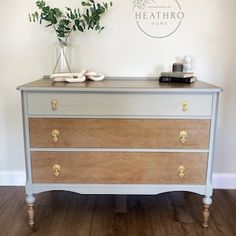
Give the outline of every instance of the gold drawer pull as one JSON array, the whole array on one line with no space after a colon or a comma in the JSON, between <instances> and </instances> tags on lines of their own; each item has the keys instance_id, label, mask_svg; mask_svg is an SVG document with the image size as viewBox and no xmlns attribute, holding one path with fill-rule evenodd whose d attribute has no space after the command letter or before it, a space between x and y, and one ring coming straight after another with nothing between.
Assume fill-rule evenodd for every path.
<instances>
[{"instance_id":1,"label":"gold drawer pull","mask_svg":"<svg viewBox=\"0 0 236 236\"><path fill-rule=\"evenodd\" d=\"M182 110L183 112L187 112L189 109L189 105L188 101L183 101L182 104Z\"/></svg>"},{"instance_id":2,"label":"gold drawer pull","mask_svg":"<svg viewBox=\"0 0 236 236\"><path fill-rule=\"evenodd\" d=\"M182 165L178 167L178 174L180 178L183 178L185 176L185 172L186 168Z\"/></svg>"},{"instance_id":3,"label":"gold drawer pull","mask_svg":"<svg viewBox=\"0 0 236 236\"><path fill-rule=\"evenodd\" d=\"M58 109L58 101L56 99L52 99L54 100L51 100L51 107L53 111L54 111Z\"/></svg>"},{"instance_id":4,"label":"gold drawer pull","mask_svg":"<svg viewBox=\"0 0 236 236\"><path fill-rule=\"evenodd\" d=\"M61 169L60 165L56 164L54 164L53 167L53 173L55 177L59 176L60 175L60 171Z\"/></svg>"},{"instance_id":5,"label":"gold drawer pull","mask_svg":"<svg viewBox=\"0 0 236 236\"><path fill-rule=\"evenodd\" d=\"M182 130L179 135L179 139L182 144L186 143L187 139L187 135L188 135L186 130Z\"/></svg>"},{"instance_id":6,"label":"gold drawer pull","mask_svg":"<svg viewBox=\"0 0 236 236\"><path fill-rule=\"evenodd\" d=\"M59 140L60 133L59 130L56 129L52 130L52 131L51 135L52 133L52 138L53 142L57 143Z\"/></svg>"}]
</instances>

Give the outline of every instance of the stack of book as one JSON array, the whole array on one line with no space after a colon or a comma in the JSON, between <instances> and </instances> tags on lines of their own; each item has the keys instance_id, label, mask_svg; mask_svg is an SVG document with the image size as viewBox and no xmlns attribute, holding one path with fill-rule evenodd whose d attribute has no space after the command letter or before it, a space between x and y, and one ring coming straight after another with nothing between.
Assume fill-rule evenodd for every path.
<instances>
[{"instance_id":1,"label":"stack of book","mask_svg":"<svg viewBox=\"0 0 236 236\"><path fill-rule=\"evenodd\" d=\"M196 81L197 81L197 79L193 74L192 72L162 72L160 77L159 80L161 82L184 83L192 83Z\"/></svg>"}]
</instances>

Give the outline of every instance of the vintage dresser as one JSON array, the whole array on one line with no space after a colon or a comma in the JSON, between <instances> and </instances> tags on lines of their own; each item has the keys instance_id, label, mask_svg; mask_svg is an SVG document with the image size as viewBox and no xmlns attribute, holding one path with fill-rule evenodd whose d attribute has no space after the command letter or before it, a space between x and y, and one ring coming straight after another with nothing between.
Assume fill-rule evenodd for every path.
<instances>
[{"instance_id":1,"label":"vintage dresser","mask_svg":"<svg viewBox=\"0 0 236 236\"><path fill-rule=\"evenodd\" d=\"M189 191L203 195L203 226L208 227L209 207L212 202L212 166L213 162L216 124L219 95L221 88L199 81L192 84L169 84L143 78L108 78L101 82L91 82L71 84L65 83L53 83L48 79L42 79L23 85L18 88L21 92L22 100L26 169L27 176L26 187L26 200L28 207L29 226L34 227L34 210L35 194L46 191L55 190L65 190L83 194L115 194L119 195L138 194L152 195L172 191Z\"/></svg>"}]
</instances>

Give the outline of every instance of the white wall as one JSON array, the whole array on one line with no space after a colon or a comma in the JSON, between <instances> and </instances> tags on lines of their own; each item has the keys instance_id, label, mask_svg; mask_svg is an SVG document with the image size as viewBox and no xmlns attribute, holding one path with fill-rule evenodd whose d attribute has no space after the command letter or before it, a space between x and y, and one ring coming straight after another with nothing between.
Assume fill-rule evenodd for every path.
<instances>
[{"instance_id":1,"label":"white wall","mask_svg":"<svg viewBox=\"0 0 236 236\"><path fill-rule=\"evenodd\" d=\"M135 23L132 9L131 0L113 0L114 6L104 20L106 28L99 36L96 32L74 33L71 40L76 61L75 66L76 70L87 68L95 69L111 76L155 76L162 70L169 70L176 58L189 54L194 58L194 72L201 80L213 83L224 88L220 104L215 167L215 172L229 172L236 173L236 111L235 106L236 92L236 79L234 74L236 50L235 44L236 40L235 14L236 0L197 0L179 0L185 13L185 18L181 27L174 35L165 39L153 39L140 32ZM1 2L0 9L0 66L1 70L0 101L0 171L19 171L24 170L24 158L21 111L20 94L15 88L21 84L39 78L43 75L51 73L52 65L52 50L56 40L53 32L39 25L28 23L27 14L35 9L34 1L28 0L10 0ZM78 0L66 1L67 6L77 6ZM65 1L61 0L55 1L47 1L64 7Z\"/></svg>"}]
</instances>

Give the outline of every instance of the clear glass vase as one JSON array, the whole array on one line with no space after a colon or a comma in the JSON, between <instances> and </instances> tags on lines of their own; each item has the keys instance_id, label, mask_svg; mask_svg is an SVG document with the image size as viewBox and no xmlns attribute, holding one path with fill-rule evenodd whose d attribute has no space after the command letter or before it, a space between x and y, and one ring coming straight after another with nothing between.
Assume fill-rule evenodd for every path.
<instances>
[{"instance_id":1,"label":"clear glass vase","mask_svg":"<svg viewBox=\"0 0 236 236\"><path fill-rule=\"evenodd\" d=\"M55 62L53 70L53 74L58 73L70 73L72 72L71 63L71 48L69 43L68 42L67 38L58 38L58 40L56 46L55 58Z\"/></svg>"}]
</instances>

